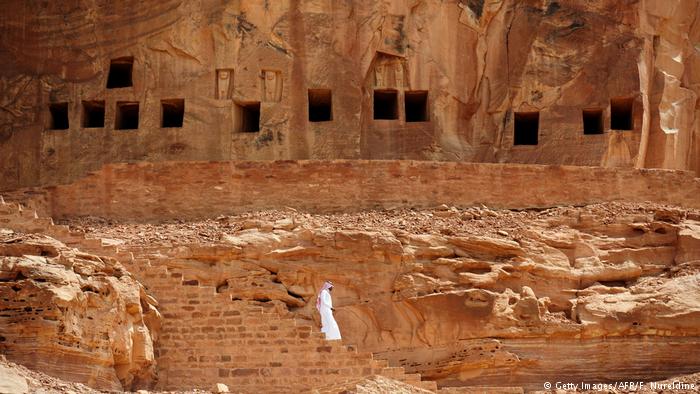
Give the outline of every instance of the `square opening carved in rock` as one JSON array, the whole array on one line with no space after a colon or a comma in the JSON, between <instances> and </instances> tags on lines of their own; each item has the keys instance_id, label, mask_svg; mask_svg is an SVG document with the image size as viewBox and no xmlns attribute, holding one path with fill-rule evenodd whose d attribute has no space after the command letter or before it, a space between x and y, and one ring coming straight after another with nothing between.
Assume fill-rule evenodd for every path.
<instances>
[{"instance_id":1,"label":"square opening carved in rock","mask_svg":"<svg viewBox=\"0 0 700 394\"><path fill-rule=\"evenodd\" d=\"M260 112L261 107L260 102L240 102L235 104L235 130L239 133L252 133L260 131Z\"/></svg>"},{"instance_id":2,"label":"square opening carved in rock","mask_svg":"<svg viewBox=\"0 0 700 394\"><path fill-rule=\"evenodd\" d=\"M183 126L185 109L185 103L184 99L163 99L161 102L161 128L180 128Z\"/></svg>"},{"instance_id":3,"label":"square opening carved in rock","mask_svg":"<svg viewBox=\"0 0 700 394\"><path fill-rule=\"evenodd\" d=\"M610 105L611 111L611 123L610 128L613 130L633 130L633 108L634 98L613 98Z\"/></svg>"},{"instance_id":4,"label":"square opening carved in rock","mask_svg":"<svg viewBox=\"0 0 700 394\"><path fill-rule=\"evenodd\" d=\"M374 90L374 98L373 109L374 119L381 120L393 120L398 119L398 91L391 89L385 89L381 90Z\"/></svg>"},{"instance_id":5,"label":"square opening carved in rock","mask_svg":"<svg viewBox=\"0 0 700 394\"><path fill-rule=\"evenodd\" d=\"M585 135L603 134L604 130L603 121L603 109L582 109L583 126L583 130Z\"/></svg>"},{"instance_id":6,"label":"square opening carved in rock","mask_svg":"<svg viewBox=\"0 0 700 394\"><path fill-rule=\"evenodd\" d=\"M516 112L514 118L514 145L538 145L539 121L539 112Z\"/></svg>"},{"instance_id":7,"label":"square opening carved in rock","mask_svg":"<svg viewBox=\"0 0 700 394\"><path fill-rule=\"evenodd\" d=\"M138 129L139 125L139 102L127 102L124 101L116 103L115 120L115 130L127 130Z\"/></svg>"},{"instance_id":8,"label":"square opening carved in rock","mask_svg":"<svg viewBox=\"0 0 700 394\"><path fill-rule=\"evenodd\" d=\"M332 93L330 89L308 89L308 102L309 122L317 122L330 121L333 119L332 112Z\"/></svg>"},{"instance_id":9,"label":"square opening carved in rock","mask_svg":"<svg viewBox=\"0 0 700 394\"><path fill-rule=\"evenodd\" d=\"M406 122L425 122L429 120L428 109L428 91L406 91L404 94Z\"/></svg>"},{"instance_id":10,"label":"square opening carved in rock","mask_svg":"<svg viewBox=\"0 0 700 394\"><path fill-rule=\"evenodd\" d=\"M105 101L82 101L82 128L100 128L104 127L105 113Z\"/></svg>"},{"instance_id":11,"label":"square opening carved in rock","mask_svg":"<svg viewBox=\"0 0 700 394\"><path fill-rule=\"evenodd\" d=\"M49 117L48 121L47 128L53 130L67 130L69 127L68 106L68 102L62 102L60 103L53 103L49 104Z\"/></svg>"},{"instance_id":12,"label":"square opening carved in rock","mask_svg":"<svg viewBox=\"0 0 700 394\"><path fill-rule=\"evenodd\" d=\"M111 61L108 75L107 86L108 89L129 87L133 86L132 75L134 58L130 56L131 57L124 57L113 59Z\"/></svg>"}]
</instances>

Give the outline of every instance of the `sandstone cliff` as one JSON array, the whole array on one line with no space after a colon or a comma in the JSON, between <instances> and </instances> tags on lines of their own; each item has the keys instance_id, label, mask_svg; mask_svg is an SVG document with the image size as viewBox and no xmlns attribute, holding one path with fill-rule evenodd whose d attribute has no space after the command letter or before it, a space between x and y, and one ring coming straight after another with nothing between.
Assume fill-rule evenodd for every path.
<instances>
[{"instance_id":1,"label":"sandstone cliff","mask_svg":"<svg viewBox=\"0 0 700 394\"><path fill-rule=\"evenodd\" d=\"M540 388L543 381L563 378L575 380L658 379L699 370L700 360L694 350L700 343L700 287L698 282L700 226L698 211L647 204L603 204L581 208L557 208L540 211L498 211L482 208L463 210L446 207L430 211L403 210L336 215L312 215L289 212L265 212L183 225L105 225L98 222L72 223L95 236L118 241L121 248L149 259L150 264L176 270L189 285L216 286L217 293L253 303L282 305L301 318L317 320L313 302L318 285L325 279L334 280L336 314L345 342L354 344L443 386L477 385Z\"/></svg>"},{"instance_id":2,"label":"sandstone cliff","mask_svg":"<svg viewBox=\"0 0 700 394\"><path fill-rule=\"evenodd\" d=\"M114 259L82 253L46 236L13 234L5 229L0 243L0 352L10 360L69 381L81 382L103 390L117 390L148 387L155 382L155 360L153 352L153 339L156 335L160 316L153 300L145 294L142 286Z\"/></svg>"},{"instance_id":3,"label":"sandstone cliff","mask_svg":"<svg viewBox=\"0 0 700 394\"><path fill-rule=\"evenodd\" d=\"M692 0L530 0L482 1L472 0L246 1L204 2L119 0L93 2L78 0L55 2L12 0L3 5L13 11L0 14L0 189L67 182L111 162L264 159L404 159L675 168L700 171L700 142L696 112L698 108L698 3ZM109 76L111 68L125 80L113 86ZM528 135L521 142L516 129Z\"/></svg>"}]
</instances>

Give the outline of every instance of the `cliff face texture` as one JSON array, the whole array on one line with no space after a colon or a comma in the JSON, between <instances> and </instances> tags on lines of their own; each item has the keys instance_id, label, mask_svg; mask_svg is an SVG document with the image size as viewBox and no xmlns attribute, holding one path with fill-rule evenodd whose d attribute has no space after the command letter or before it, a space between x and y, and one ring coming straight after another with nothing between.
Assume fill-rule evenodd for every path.
<instances>
[{"instance_id":1,"label":"cliff face texture","mask_svg":"<svg viewBox=\"0 0 700 394\"><path fill-rule=\"evenodd\" d=\"M51 238L42 236L11 236L5 228L0 243L0 352L14 361L36 370L71 381L81 382L102 390L129 390L132 386L145 387L154 384L156 375L153 341L157 334L159 316L154 300L146 295L141 285L113 259L99 257L74 250Z\"/></svg>"},{"instance_id":2,"label":"cliff face texture","mask_svg":"<svg viewBox=\"0 0 700 394\"><path fill-rule=\"evenodd\" d=\"M336 0L138 1L10 1L3 5L10 10L0 16L0 189L68 182L108 162L261 159L405 159L649 167L700 170L700 146L696 116L698 87L698 6L694 0L499 1L377 0L343 1Z\"/></svg>"},{"instance_id":3,"label":"cliff face texture","mask_svg":"<svg viewBox=\"0 0 700 394\"><path fill-rule=\"evenodd\" d=\"M594 382L656 380L699 371L700 359L695 351L700 345L700 291L698 265L700 258L700 211L649 204L603 204L577 208L559 208L542 211L500 211L481 208L389 211L336 215L312 215L283 211L264 212L184 224L143 225L74 221L71 225L138 257L130 268L161 303L165 320L158 361L160 382L167 389L207 385L217 369L227 384L241 384L239 372L229 371L232 364L271 387L279 380L276 368L261 368L272 355L250 355L229 333L217 340L215 332L232 329L241 321L237 313L226 312L232 300L284 311L295 318L318 321L314 300L320 283L330 278L335 284L334 305L344 343L352 343L394 366L437 382L439 387L486 386L541 389L543 381ZM282 325L277 319L249 320L244 313L245 332L267 330L268 325ZM197 318L209 310L224 310L222 319L211 318L200 331L213 341L200 338ZM305 376L308 358L299 347L282 348L281 360L286 360L285 349L295 349L299 376ZM186 300L197 300L197 308L188 310ZM192 294L210 289L211 294L195 298Z\"/></svg>"},{"instance_id":4,"label":"cliff face texture","mask_svg":"<svg viewBox=\"0 0 700 394\"><path fill-rule=\"evenodd\" d=\"M700 178L695 178L690 172L570 166L554 166L414 161L337 160L333 161L181 162L110 164L70 184L41 188L25 188L4 194L55 219L88 216L94 216L133 222L161 222L169 220L198 219L224 214L238 213L282 207L291 207L308 212L355 212L374 209L413 208L432 208L437 202L463 207L485 204L491 207L514 209L545 208L561 205L586 205L603 201L612 201L669 203L690 208L700 208Z\"/></svg>"},{"instance_id":5,"label":"cliff face texture","mask_svg":"<svg viewBox=\"0 0 700 394\"><path fill-rule=\"evenodd\" d=\"M221 382L243 393L305 391L339 393L349 386L386 387L379 375L420 390L451 392L464 385L478 393L490 386L496 392L538 390L545 381L581 382L654 381L700 371L700 304L700 210L656 203L623 202L527 210L498 210L481 207L383 210L328 214L301 213L292 208L189 221L178 220L159 224L120 223L109 218L74 218L59 226L31 211L0 200L0 299L1 349L9 359L61 378L101 388L202 389ZM315 298L321 282L334 281L333 301L344 343L326 341L319 332ZM68 245L42 236L23 233L44 233Z\"/></svg>"},{"instance_id":6,"label":"cliff face texture","mask_svg":"<svg viewBox=\"0 0 700 394\"><path fill-rule=\"evenodd\" d=\"M70 390L186 390L228 386L241 393L337 392L521 392L542 389L544 382L658 381L700 371L700 106L700 1L686 0L4 0L0 14L0 189L7 202L0 198L0 353L9 360L61 379L90 385ZM324 280L334 280L333 302L344 342L328 342L319 331L315 297ZM0 376L11 376L18 393L41 387L37 381L0 358Z\"/></svg>"}]
</instances>

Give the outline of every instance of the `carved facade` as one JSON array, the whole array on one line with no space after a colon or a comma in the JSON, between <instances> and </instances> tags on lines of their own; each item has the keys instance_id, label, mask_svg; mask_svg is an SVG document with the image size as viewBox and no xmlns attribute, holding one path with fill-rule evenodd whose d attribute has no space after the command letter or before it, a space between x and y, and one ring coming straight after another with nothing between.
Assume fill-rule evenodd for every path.
<instances>
[{"instance_id":1,"label":"carved facade","mask_svg":"<svg viewBox=\"0 0 700 394\"><path fill-rule=\"evenodd\" d=\"M694 21L699 7L694 1L626 1L598 0L589 2L542 0L485 2L479 1L338 0L284 1L241 0L218 3L125 0L95 4L77 0L59 3L34 1L13 1L15 12L0 16L0 87L0 190L29 185L65 183L111 162L309 159L400 159L674 168L700 171L697 107L697 52L692 44L700 34L700 28Z\"/></svg>"}]
</instances>

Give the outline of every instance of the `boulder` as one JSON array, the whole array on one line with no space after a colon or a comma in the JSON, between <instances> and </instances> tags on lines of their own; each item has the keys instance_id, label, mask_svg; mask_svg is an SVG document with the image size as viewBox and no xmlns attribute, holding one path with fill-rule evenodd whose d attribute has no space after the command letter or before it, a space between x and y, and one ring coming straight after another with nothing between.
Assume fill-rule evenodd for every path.
<instances>
[{"instance_id":1,"label":"boulder","mask_svg":"<svg viewBox=\"0 0 700 394\"><path fill-rule=\"evenodd\" d=\"M125 390L152 385L155 378L155 361L153 349L152 331L158 318L156 307L149 303L142 286L114 259L82 253L48 237L32 236L17 242L0 244L0 309L4 310L0 320L1 350L9 360L69 381L83 383L101 390Z\"/></svg>"}]
</instances>

